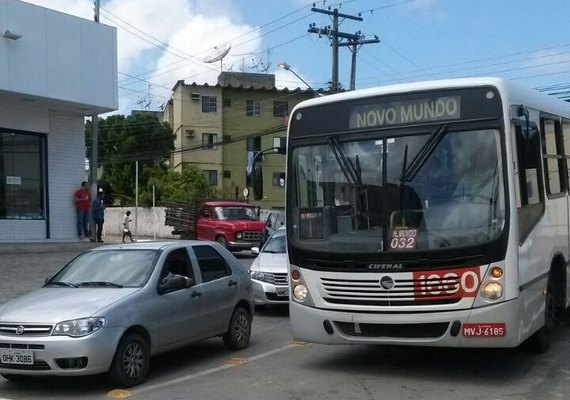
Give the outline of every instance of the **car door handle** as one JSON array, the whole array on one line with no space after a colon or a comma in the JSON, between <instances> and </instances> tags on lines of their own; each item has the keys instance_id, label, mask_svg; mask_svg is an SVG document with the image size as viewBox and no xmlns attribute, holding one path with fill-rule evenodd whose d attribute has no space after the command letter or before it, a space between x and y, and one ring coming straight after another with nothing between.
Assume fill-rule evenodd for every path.
<instances>
[{"instance_id":1,"label":"car door handle","mask_svg":"<svg viewBox=\"0 0 570 400\"><path fill-rule=\"evenodd\" d=\"M228 286L235 286L239 283L236 281L230 280L228 284Z\"/></svg>"},{"instance_id":2,"label":"car door handle","mask_svg":"<svg viewBox=\"0 0 570 400\"><path fill-rule=\"evenodd\" d=\"M200 292L199 292L194 291L193 293L192 291L191 298L193 298L199 297L203 294Z\"/></svg>"}]
</instances>

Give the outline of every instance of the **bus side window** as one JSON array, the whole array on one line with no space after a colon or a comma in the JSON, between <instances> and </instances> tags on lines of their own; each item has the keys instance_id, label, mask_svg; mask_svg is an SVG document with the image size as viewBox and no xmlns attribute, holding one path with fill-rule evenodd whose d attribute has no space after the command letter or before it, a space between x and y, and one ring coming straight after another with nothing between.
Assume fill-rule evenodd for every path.
<instances>
[{"instance_id":1,"label":"bus side window","mask_svg":"<svg viewBox=\"0 0 570 400\"><path fill-rule=\"evenodd\" d=\"M564 118L562 122L563 132L563 142L564 152L566 159L567 176L568 178L567 187L570 192L570 120Z\"/></svg>"},{"instance_id":2,"label":"bus side window","mask_svg":"<svg viewBox=\"0 0 570 400\"><path fill-rule=\"evenodd\" d=\"M564 174L564 164L562 146L560 138L560 123L556 120L548 118L541 118L541 124L543 160L544 177L546 185L547 193L549 197L556 197L562 195L566 190L563 178Z\"/></svg>"},{"instance_id":3,"label":"bus side window","mask_svg":"<svg viewBox=\"0 0 570 400\"><path fill-rule=\"evenodd\" d=\"M526 127L515 124L515 132L517 151L518 174L519 178L519 192L520 204L518 209L519 231L519 242L522 243L543 214L544 208L544 202L543 183L541 171L541 152L539 132L533 123L527 133Z\"/></svg>"}]
</instances>

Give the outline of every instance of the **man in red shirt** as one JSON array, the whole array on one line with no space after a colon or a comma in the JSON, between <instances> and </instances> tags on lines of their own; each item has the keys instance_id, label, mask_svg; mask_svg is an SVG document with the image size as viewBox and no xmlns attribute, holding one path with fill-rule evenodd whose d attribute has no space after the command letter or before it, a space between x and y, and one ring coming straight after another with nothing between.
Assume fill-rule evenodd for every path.
<instances>
[{"instance_id":1,"label":"man in red shirt","mask_svg":"<svg viewBox=\"0 0 570 400\"><path fill-rule=\"evenodd\" d=\"M91 196L88 188L88 184L85 180L81 184L81 188L75 191L74 196L74 202L76 210L77 218L77 230L79 238L82 239L82 233L86 239L90 237L88 222L89 222L89 213Z\"/></svg>"}]
</instances>

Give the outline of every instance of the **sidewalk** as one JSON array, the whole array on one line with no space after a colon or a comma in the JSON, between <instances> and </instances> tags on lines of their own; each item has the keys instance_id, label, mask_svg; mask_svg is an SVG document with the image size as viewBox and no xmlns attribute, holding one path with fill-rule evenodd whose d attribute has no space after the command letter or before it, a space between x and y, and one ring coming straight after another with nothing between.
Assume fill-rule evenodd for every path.
<instances>
[{"instance_id":1,"label":"sidewalk","mask_svg":"<svg viewBox=\"0 0 570 400\"><path fill-rule=\"evenodd\" d=\"M4 254L28 254L74 252L78 253L92 248L108 244L114 244L121 243L121 236L104 236L104 243L91 242L88 240L79 240L66 242L62 241L50 241L23 243L22 242L6 243L0 243L0 256ZM140 237L139 236L138 241L152 241L154 238ZM157 240L168 240L166 239L161 239L157 238Z\"/></svg>"}]
</instances>

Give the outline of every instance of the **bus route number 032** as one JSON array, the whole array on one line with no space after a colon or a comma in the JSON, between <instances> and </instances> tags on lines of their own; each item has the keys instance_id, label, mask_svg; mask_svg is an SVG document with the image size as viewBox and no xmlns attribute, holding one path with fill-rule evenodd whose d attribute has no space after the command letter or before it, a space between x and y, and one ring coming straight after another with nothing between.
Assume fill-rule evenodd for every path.
<instances>
[{"instance_id":1,"label":"bus route number 032","mask_svg":"<svg viewBox=\"0 0 570 400\"><path fill-rule=\"evenodd\" d=\"M398 250L415 249L416 247L417 229L412 229L405 227L398 227L393 230L392 234L392 238L390 242L390 250Z\"/></svg>"},{"instance_id":2,"label":"bus route number 032","mask_svg":"<svg viewBox=\"0 0 570 400\"><path fill-rule=\"evenodd\" d=\"M414 279L414 292L415 296L423 299L430 298L453 298L476 297L481 281L479 266L459 269L439 271L428 271L414 272L413 281Z\"/></svg>"}]
</instances>

